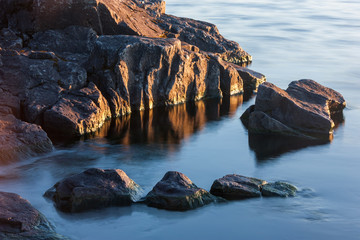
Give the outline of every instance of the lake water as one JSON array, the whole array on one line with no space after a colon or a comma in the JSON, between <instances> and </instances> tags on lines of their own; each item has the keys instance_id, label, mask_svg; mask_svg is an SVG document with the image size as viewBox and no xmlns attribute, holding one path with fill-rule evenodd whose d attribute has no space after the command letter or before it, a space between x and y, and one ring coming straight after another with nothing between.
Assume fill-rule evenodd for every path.
<instances>
[{"instance_id":1,"label":"lake water","mask_svg":"<svg viewBox=\"0 0 360 240\"><path fill-rule=\"evenodd\" d=\"M214 1L167 0L167 13L198 19L215 23L224 36L237 42L254 57L250 68L266 75L268 81L284 88L293 80L311 78L342 93L349 104L344 112L345 122L337 128L331 143L316 146L288 145L287 141L264 139L251 140L239 119L244 110L254 102L254 98L244 102L242 96L186 104L175 107L134 114L107 125L93 138L66 144L57 144L54 153L8 165L0 166L0 190L18 193L27 199L55 225L57 232L75 239L274 239L360 239L360 173L359 141L360 131L360 2L356 0L332 0L322 1L300 0L254 0L250 1L234 0ZM69 175L80 172L91 167L122 169L148 192L167 170L176 170L184 173L198 186L209 189L214 180L228 174L233 173L270 180L287 180L302 189L296 197L285 199L255 199L212 205L186 212L171 212L138 205L121 208L112 208L73 215L60 213L41 195L50 187L59 180Z\"/></svg>"}]
</instances>

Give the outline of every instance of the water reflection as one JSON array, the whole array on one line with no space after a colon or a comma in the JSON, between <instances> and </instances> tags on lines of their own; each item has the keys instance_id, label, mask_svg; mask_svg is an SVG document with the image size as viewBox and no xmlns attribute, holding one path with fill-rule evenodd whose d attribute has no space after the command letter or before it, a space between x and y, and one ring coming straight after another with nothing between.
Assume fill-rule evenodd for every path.
<instances>
[{"instance_id":1,"label":"water reflection","mask_svg":"<svg viewBox=\"0 0 360 240\"><path fill-rule=\"evenodd\" d=\"M139 112L134 112L130 115L124 116L108 122L94 134L83 137L80 139L60 139L55 136L51 136L54 143L59 147L69 147L69 145L77 144L83 140L95 139L96 143L101 143L115 145L124 145L126 146L143 144L155 144L166 145L170 148L175 147L194 134L202 130L208 122L217 121L224 117L230 117L234 115L238 107L242 105L243 101L243 95L235 95L237 96L226 97L219 99L210 99L168 107L157 107L153 109Z\"/></svg>"},{"instance_id":2,"label":"water reflection","mask_svg":"<svg viewBox=\"0 0 360 240\"><path fill-rule=\"evenodd\" d=\"M322 145L330 143L332 139L332 134L328 140L320 139L307 139L289 136L270 135L260 134L249 134L249 146L251 150L255 152L257 163L260 164L264 163L268 160L279 156L285 153L293 151L302 149L307 147L312 146Z\"/></svg>"},{"instance_id":3,"label":"water reflection","mask_svg":"<svg viewBox=\"0 0 360 240\"><path fill-rule=\"evenodd\" d=\"M136 112L128 116L116 119L111 123L106 137L111 144L121 144L125 145L154 143L172 145L179 144L197 132L203 129L207 122L220 120L223 116L233 116L237 108L243 103L243 96L239 95L220 99L210 99L203 101L193 102L171 107L159 107L149 111Z\"/></svg>"}]
</instances>

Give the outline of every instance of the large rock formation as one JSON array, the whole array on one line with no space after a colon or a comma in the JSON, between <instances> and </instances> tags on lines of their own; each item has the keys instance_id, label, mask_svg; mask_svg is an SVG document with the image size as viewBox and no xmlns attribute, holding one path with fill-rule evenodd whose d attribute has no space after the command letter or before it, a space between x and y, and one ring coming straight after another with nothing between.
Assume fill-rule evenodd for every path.
<instances>
[{"instance_id":1,"label":"large rock formation","mask_svg":"<svg viewBox=\"0 0 360 240\"><path fill-rule=\"evenodd\" d=\"M112 206L124 206L131 205L138 197L138 195L141 191L140 186L127 176L125 172L119 169L104 170L93 168L64 179L57 183L45 193L45 196L53 200L57 208L62 211L69 212L79 212L87 210Z\"/></svg>"},{"instance_id":2,"label":"large rock formation","mask_svg":"<svg viewBox=\"0 0 360 240\"><path fill-rule=\"evenodd\" d=\"M145 203L149 206L163 209L179 211L183 211L197 208L203 206L212 202L216 201L216 197L213 196L205 190L196 186L188 177L181 173L173 171L168 171L164 176L147 195L145 199Z\"/></svg>"},{"instance_id":3,"label":"large rock formation","mask_svg":"<svg viewBox=\"0 0 360 240\"><path fill-rule=\"evenodd\" d=\"M18 195L13 193L0 192L0 239L19 240L53 240L68 239L56 233L51 225L46 218L27 201Z\"/></svg>"},{"instance_id":4,"label":"large rock formation","mask_svg":"<svg viewBox=\"0 0 360 240\"><path fill-rule=\"evenodd\" d=\"M283 90L270 83L265 83L260 85L256 99L255 106L251 106L241 117L243 121L251 133L264 133L281 134L305 137L312 137L329 138L334 128L339 115L342 116L342 110L346 107L346 102L341 94L329 88L323 86L312 80L298 80L290 83L287 90Z\"/></svg>"},{"instance_id":5,"label":"large rock formation","mask_svg":"<svg viewBox=\"0 0 360 240\"><path fill-rule=\"evenodd\" d=\"M160 0L148 0L144 1L132 0L70 0L57 1L53 0L0 0L0 79L0 98L4 100L5 112L27 122L40 125L49 133L66 136L81 135L96 131L107 119L160 105L171 105L204 98L219 97L253 91L265 80L265 76L238 65L250 62L252 58L236 43L221 36L215 25L200 21L172 16L165 14L165 3Z\"/></svg>"}]
</instances>

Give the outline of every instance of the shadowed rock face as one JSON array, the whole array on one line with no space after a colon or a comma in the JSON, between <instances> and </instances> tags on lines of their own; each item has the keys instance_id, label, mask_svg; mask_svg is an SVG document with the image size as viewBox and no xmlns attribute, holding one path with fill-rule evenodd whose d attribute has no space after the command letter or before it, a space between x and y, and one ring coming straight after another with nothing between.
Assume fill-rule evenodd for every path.
<instances>
[{"instance_id":1,"label":"shadowed rock face","mask_svg":"<svg viewBox=\"0 0 360 240\"><path fill-rule=\"evenodd\" d=\"M119 169L107 170L92 168L81 173L64 179L54 185L54 187L48 190L44 195L54 201L57 208L62 211L69 212L79 212L87 210L112 206L122 206L131 205L136 199L141 190L139 185L138 185L131 179L127 176L125 172Z\"/></svg>"},{"instance_id":2,"label":"shadowed rock face","mask_svg":"<svg viewBox=\"0 0 360 240\"><path fill-rule=\"evenodd\" d=\"M53 148L52 143L45 132L44 132L40 126L33 124L28 123L15 118L12 114L5 114L0 113L0 165L2 165L18 159L33 156L42 153L50 152Z\"/></svg>"},{"instance_id":3,"label":"shadowed rock face","mask_svg":"<svg viewBox=\"0 0 360 240\"><path fill-rule=\"evenodd\" d=\"M214 181L213 185L211 187L210 193L217 196L230 200L243 199L259 197L294 197L296 194L297 188L289 183L278 181L273 183L269 183L264 180L244 176L235 174L231 174L223 177Z\"/></svg>"},{"instance_id":4,"label":"shadowed rock face","mask_svg":"<svg viewBox=\"0 0 360 240\"><path fill-rule=\"evenodd\" d=\"M145 203L149 206L164 209L170 210L181 211L193 209L203 206L212 202L217 199L205 190L196 186L190 179L183 174L178 172L172 171L168 171L164 176L147 195L145 199Z\"/></svg>"},{"instance_id":5,"label":"shadowed rock face","mask_svg":"<svg viewBox=\"0 0 360 240\"><path fill-rule=\"evenodd\" d=\"M93 28L99 34L105 34L109 35L120 34L125 34L155 37L159 37L163 32L152 20L153 18L146 10L139 7L134 1L128 0L64 0L60 1L54 0L1 0L0 4L3 8L3 12L8 14L7 19L1 20L11 28L23 32L33 34L31 33L52 29L62 29L72 25L76 25L81 26Z\"/></svg>"},{"instance_id":6,"label":"shadowed rock face","mask_svg":"<svg viewBox=\"0 0 360 240\"><path fill-rule=\"evenodd\" d=\"M4 192L0 192L0 239L24 239L35 240L48 239L52 240L69 239L55 233L53 228L43 215L33 207L31 205L28 201L22 198L18 194Z\"/></svg>"},{"instance_id":7,"label":"shadowed rock face","mask_svg":"<svg viewBox=\"0 0 360 240\"><path fill-rule=\"evenodd\" d=\"M233 174L231 175L227 175L222 178L215 180L212 186L210 191L212 195L220 196L226 199L242 199L256 197L261 197L261 186L267 183L266 181L259 179L246 177L239 175Z\"/></svg>"},{"instance_id":8,"label":"shadowed rock face","mask_svg":"<svg viewBox=\"0 0 360 240\"><path fill-rule=\"evenodd\" d=\"M300 80L290 83L286 91L283 90L270 83L265 83L260 85L255 104L255 106L250 108L243 114L242 119L247 126L250 132L255 133L264 133L283 134L308 138L309 136L329 139L329 135L331 135L335 124L334 120L337 115L341 115L343 109L347 105L341 94L329 88L324 87L312 80Z\"/></svg>"}]
</instances>

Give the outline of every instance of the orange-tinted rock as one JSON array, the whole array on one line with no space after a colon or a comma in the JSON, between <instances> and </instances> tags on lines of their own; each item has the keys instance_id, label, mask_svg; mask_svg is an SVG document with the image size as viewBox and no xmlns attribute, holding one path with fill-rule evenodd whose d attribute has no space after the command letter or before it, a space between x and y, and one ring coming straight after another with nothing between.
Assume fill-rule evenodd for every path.
<instances>
[{"instance_id":1,"label":"orange-tinted rock","mask_svg":"<svg viewBox=\"0 0 360 240\"><path fill-rule=\"evenodd\" d=\"M342 116L342 110L346 107L346 102L341 94L329 88L323 86L312 80L301 80L290 83L287 90L283 90L270 83L265 83L260 85L255 104L255 106L250 109L241 117L248 126L249 132L268 133L301 136L305 137L308 135L314 137L329 138L335 126L335 122L338 115Z\"/></svg>"}]
</instances>

